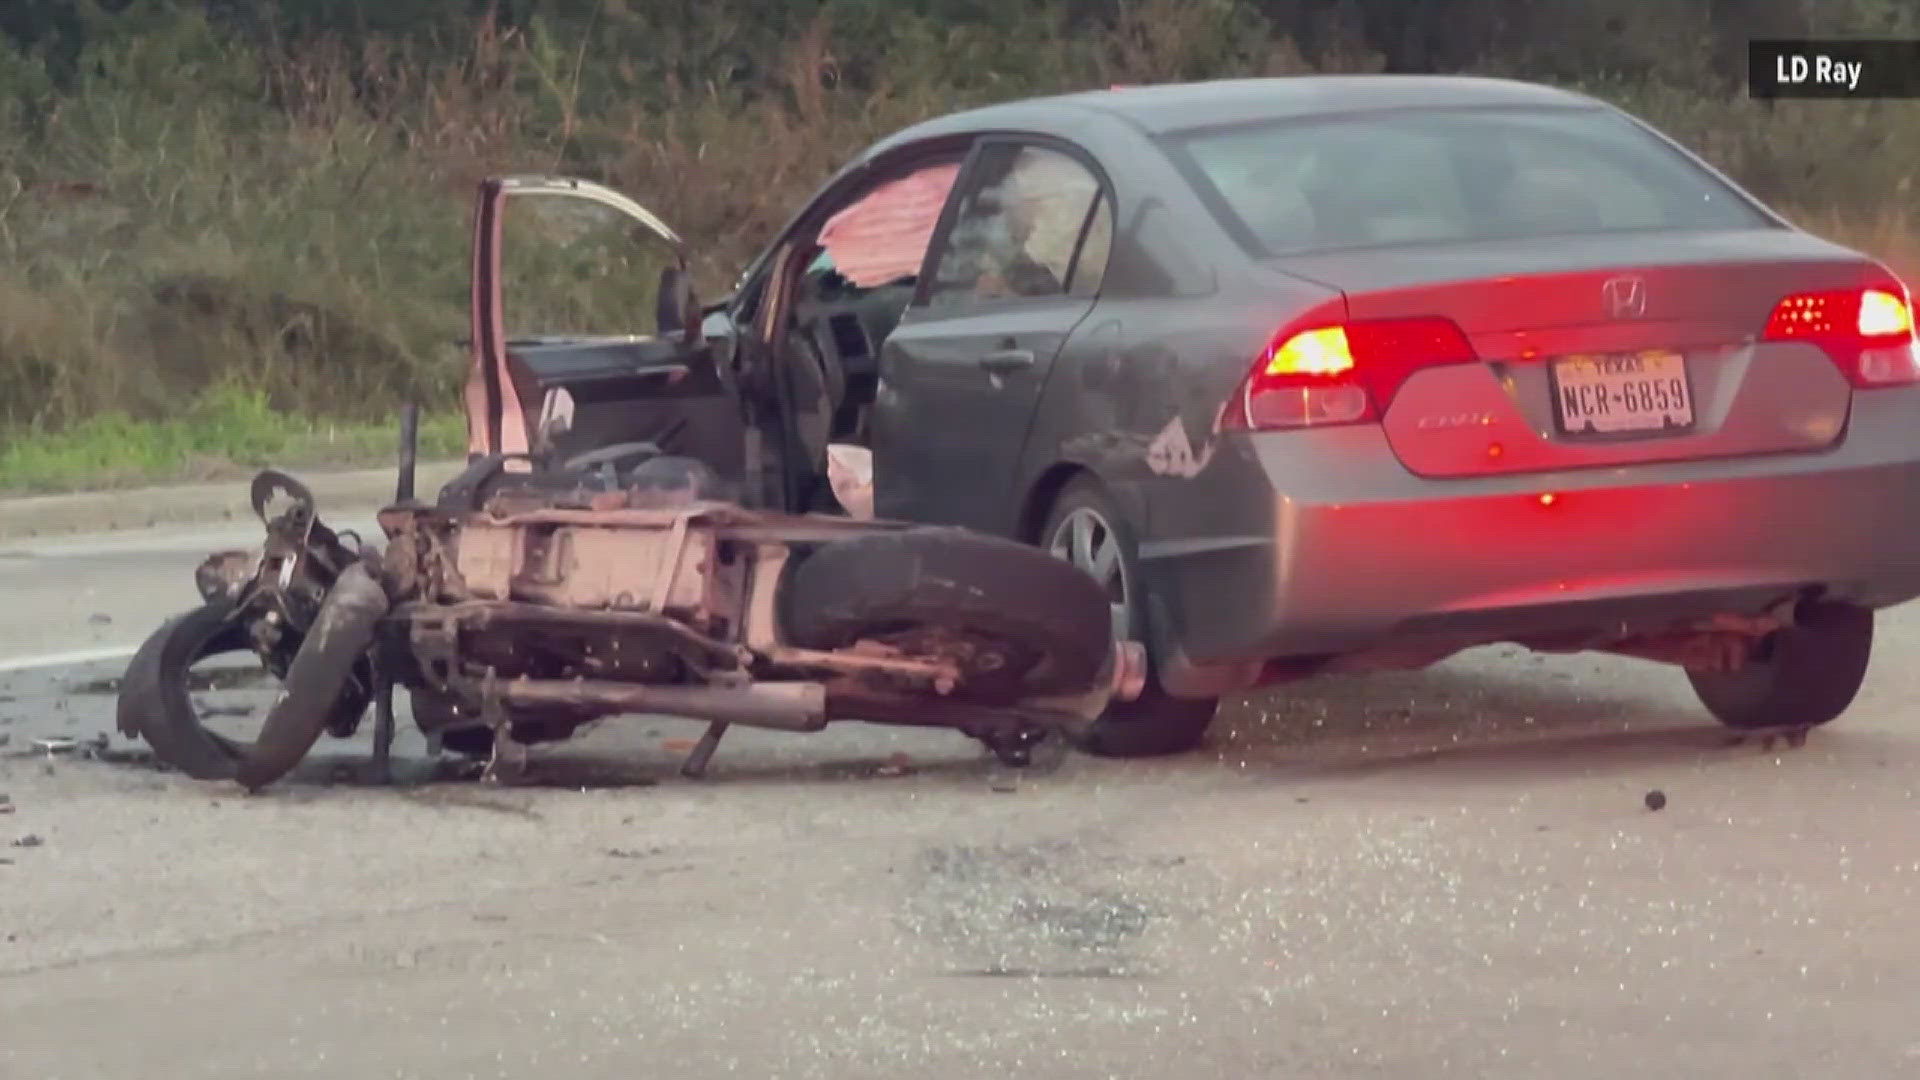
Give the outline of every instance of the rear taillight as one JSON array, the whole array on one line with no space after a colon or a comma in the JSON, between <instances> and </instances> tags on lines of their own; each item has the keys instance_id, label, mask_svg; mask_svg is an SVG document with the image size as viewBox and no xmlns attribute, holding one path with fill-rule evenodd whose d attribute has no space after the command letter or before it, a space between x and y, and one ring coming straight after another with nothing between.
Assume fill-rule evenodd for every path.
<instances>
[{"instance_id":1,"label":"rear taillight","mask_svg":"<svg viewBox=\"0 0 1920 1080\"><path fill-rule=\"evenodd\" d=\"M1798 340L1816 344L1826 351L1856 388L1870 388L1920 383L1920 347L1916 346L1912 308L1906 289L1896 282L1874 287L1798 294L1784 298L1774 308L1764 333L1767 341Z\"/></svg>"},{"instance_id":2,"label":"rear taillight","mask_svg":"<svg viewBox=\"0 0 1920 1080\"><path fill-rule=\"evenodd\" d=\"M1459 327L1446 318L1434 317L1366 321L1288 329L1277 336L1260 357L1222 414L1222 428L1255 430L1351 423L1374 420L1385 411L1401 384L1417 369L1439 365L1472 362L1477 356Z\"/></svg>"}]
</instances>

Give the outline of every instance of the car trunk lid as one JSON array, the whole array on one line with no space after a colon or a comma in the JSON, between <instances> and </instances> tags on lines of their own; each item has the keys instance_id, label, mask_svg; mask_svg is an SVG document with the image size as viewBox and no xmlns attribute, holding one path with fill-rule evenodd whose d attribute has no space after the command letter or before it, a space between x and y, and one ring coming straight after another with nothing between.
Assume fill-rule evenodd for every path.
<instances>
[{"instance_id":1,"label":"car trunk lid","mask_svg":"<svg viewBox=\"0 0 1920 1080\"><path fill-rule=\"evenodd\" d=\"M1819 451L1842 439L1852 386L1831 355L1809 340L1766 340L1770 315L1789 296L1859 289L1888 275L1857 254L1786 228L1730 231L1637 233L1333 252L1285 260L1286 272L1343 290L1349 321L1442 317L1460 327L1478 361L1422 367L1409 373L1383 408L1382 423L1394 452L1410 471L1439 478L1768 453Z\"/></svg>"}]
</instances>

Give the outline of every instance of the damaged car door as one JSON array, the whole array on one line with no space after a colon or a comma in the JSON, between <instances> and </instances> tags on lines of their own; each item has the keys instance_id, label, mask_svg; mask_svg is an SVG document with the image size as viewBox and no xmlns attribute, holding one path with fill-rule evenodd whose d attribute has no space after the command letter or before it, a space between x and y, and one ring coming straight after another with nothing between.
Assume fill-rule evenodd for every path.
<instances>
[{"instance_id":1,"label":"damaged car door","mask_svg":"<svg viewBox=\"0 0 1920 1080\"><path fill-rule=\"evenodd\" d=\"M466 391L470 455L539 453L558 464L617 457L620 448L646 446L706 462L724 476L738 476L742 451L740 413L702 336L682 239L658 216L618 191L573 178L510 175L482 182L475 206L471 281L472 359Z\"/></svg>"},{"instance_id":2,"label":"damaged car door","mask_svg":"<svg viewBox=\"0 0 1920 1080\"><path fill-rule=\"evenodd\" d=\"M900 519L959 525L1003 535L1011 531L1015 500L1009 497L1033 415L1057 353L1092 309L1104 272L1112 230L1111 197L1092 161L1067 145L1033 138L997 137L981 141L960 180L959 200L929 256L930 274L882 353L880 394L871 425L876 471L875 512Z\"/></svg>"}]
</instances>

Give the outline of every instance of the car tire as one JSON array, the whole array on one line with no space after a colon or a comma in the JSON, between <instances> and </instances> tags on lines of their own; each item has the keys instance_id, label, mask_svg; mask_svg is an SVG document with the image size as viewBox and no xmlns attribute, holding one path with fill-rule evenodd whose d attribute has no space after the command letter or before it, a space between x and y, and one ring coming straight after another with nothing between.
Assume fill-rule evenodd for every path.
<instances>
[{"instance_id":1,"label":"car tire","mask_svg":"<svg viewBox=\"0 0 1920 1080\"><path fill-rule=\"evenodd\" d=\"M1068 483L1057 498L1039 536L1043 550L1077 565L1091 559L1095 565L1079 567L1096 580L1109 600L1109 632L1143 642L1149 641L1148 606L1141 588L1137 544L1129 522L1101 485L1089 477ZM1073 737L1083 751L1098 756L1120 758L1152 757L1188 752L1201 744L1218 708L1218 699L1178 698L1165 693L1151 672L1140 696L1131 702L1113 702L1103 715ZM1093 549L1085 558L1075 557L1073 530L1083 526L1094 531L1088 545L1104 542L1113 545L1109 556Z\"/></svg>"},{"instance_id":2,"label":"car tire","mask_svg":"<svg viewBox=\"0 0 1920 1080\"><path fill-rule=\"evenodd\" d=\"M1689 680L1702 703L1723 725L1742 730L1784 727L1807 728L1824 724L1840 716L1851 704L1864 680L1870 659L1874 628L1873 611L1855 606L1828 602L1806 605L1798 612L1795 623L1763 638L1754 657L1739 669L1728 672L1688 672Z\"/></svg>"},{"instance_id":3,"label":"car tire","mask_svg":"<svg viewBox=\"0 0 1920 1080\"><path fill-rule=\"evenodd\" d=\"M788 574L781 596L782 625L788 641L803 648L826 650L848 647L863 638L922 627L942 627L968 631L1006 643L1023 662L1007 666L1005 681L989 675L966 678L971 697L1004 705L1024 698L1083 692L1103 678L1112 649L1105 598L1089 579L1028 545L955 528L923 527L860 534L826 543L804 556Z\"/></svg>"}]
</instances>

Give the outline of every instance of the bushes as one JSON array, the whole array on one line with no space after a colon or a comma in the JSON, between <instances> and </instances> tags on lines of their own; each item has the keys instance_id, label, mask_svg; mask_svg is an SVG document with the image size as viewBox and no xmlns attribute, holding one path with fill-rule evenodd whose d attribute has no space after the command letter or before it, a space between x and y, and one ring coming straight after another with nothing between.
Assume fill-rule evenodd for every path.
<instances>
[{"instance_id":1,"label":"bushes","mask_svg":"<svg viewBox=\"0 0 1920 1080\"><path fill-rule=\"evenodd\" d=\"M926 115L1002 98L1127 82L1315 70L1460 67L1569 81L1647 116L1770 197L1895 259L1913 259L1914 172L1920 171L1920 106L1910 103L1747 103L1732 87L1728 51L1763 21L1797 31L1808 17L1798 4L1766 0L1672 0L1655 20L1641 0L1462 0L1457 5L1378 0L526 0L510 2L283 3L278 13L238 2L10 0L0 21L0 453L25 425L49 432L112 413L140 420L175 416L212 387L230 387L274 408L354 421L384 421L401 394L452 405L461 369L469 191L485 172L569 171L608 181L652 205L695 242L705 296L723 292L743 261L832 169L870 140ZM1838 0L1819 9L1827 31L1913 26L1913 0ZM1579 35L1541 34L1548 15L1580 23Z\"/></svg>"}]
</instances>

